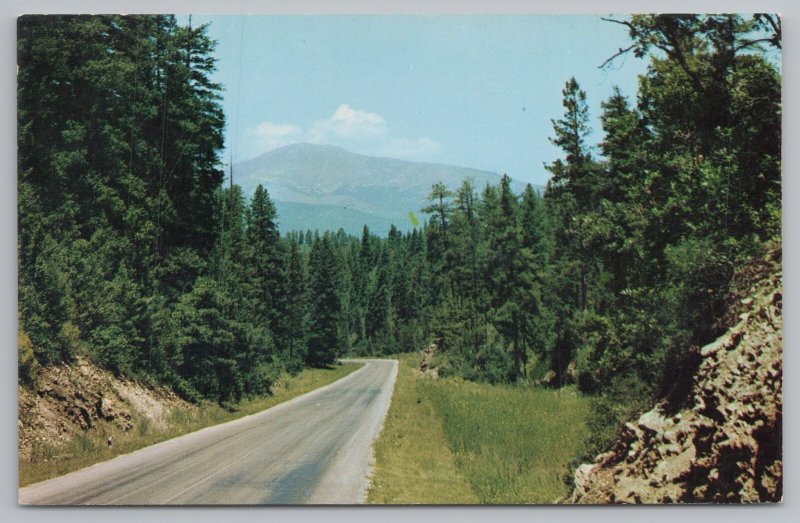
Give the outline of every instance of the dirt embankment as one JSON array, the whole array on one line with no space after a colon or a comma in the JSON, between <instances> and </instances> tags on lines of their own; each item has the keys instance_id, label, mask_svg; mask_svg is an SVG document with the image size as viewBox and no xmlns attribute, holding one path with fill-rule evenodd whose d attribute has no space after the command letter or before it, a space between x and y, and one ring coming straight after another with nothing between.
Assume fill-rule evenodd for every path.
<instances>
[{"instance_id":1,"label":"dirt embankment","mask_svg":"<svg viewBox=\"0 0 800 523\"><path fill-rule=\"evenodd\" d=\"M622 436L611 450L596 457L594 463L581 465L575 472L575 487L570 501L576 503L756 502L782 500L782 276L779 251L765 258L751 276L746 294L738 297L735 312L738 322L717 340L701 349L702 362L695 376L688 406L676 413L666 413L666 404L660 404L626 426Z\"/></svg>"},{"instance_id":2,"label":"dirt embankment","mask_svg":"<svg viewBox=\"0 0 800 523\"><path fill-rule=\"evenodd\" d=\"M149 386L118 377L80 358L75 364L43 368L39 373L36 386L32 388L18 387L19 410L18 423L19 457L21 461L29 461L36 450L41 448L58 449L80 434L90 431L105 431L110 423L116 430L126 432L132 429L137 421L144 420L154 428L164 428L170 414L175 408L190 409L194 408L165 387Z\"/></svg>"}]
</instances>

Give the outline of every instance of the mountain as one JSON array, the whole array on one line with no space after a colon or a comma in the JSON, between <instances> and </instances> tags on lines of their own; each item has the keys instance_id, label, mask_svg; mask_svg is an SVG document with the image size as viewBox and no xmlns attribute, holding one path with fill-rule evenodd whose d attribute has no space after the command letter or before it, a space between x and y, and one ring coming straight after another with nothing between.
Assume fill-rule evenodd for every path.
<instances>
[{"instance_id":1,"label":"mountain","mask_svg":"<svg viewBox=\"0 0 800 523\"><path fill-rule=\"evenodd\" d=\"M313 229L337 230L341 227L348 233L359 234L365 223L377 234L385 235L392 223L402 230L412 229L409 212L414 212L421 222L426 217L419 210L427 204L427 197L433 184L439 181L454 190L465 180L470 180L479 191L488 183L497 184L501 176L496 173L455 166L358 155L335 146L300 143L279 148L234 166L234 181L241 186L247 195L251 194L259 183L266 187L278 210L281 231ZM524 187L524 183L512 182L513 189L519 193Z\"/></svg>"}]
</instances>

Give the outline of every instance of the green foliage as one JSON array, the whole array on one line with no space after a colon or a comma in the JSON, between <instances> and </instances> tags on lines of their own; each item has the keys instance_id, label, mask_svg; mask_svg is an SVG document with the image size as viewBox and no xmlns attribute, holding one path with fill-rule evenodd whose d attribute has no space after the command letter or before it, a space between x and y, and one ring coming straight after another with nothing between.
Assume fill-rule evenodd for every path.
<instances>
[{"instance_id":1,"label":"green foliage","mask_svg":"<svg viewBox=\"0 0 800 523\"><path fill-rule=\"evenodd\" d=\"M282 308L284 254L277 234L275 209L262 187L254 196L250 210L238 187L223 192L218 153L222 146L223 117L218 86L209 80L214 68L214 45L203 27L181 27L172 16L27 16L19 19L18 60L20 333L20 377L34 376L36 363L51 364L86 355L119 374L153 378L169 383L188 399L211 398L221 402L268 392L282 366L281 349L288 343L279 324Z\"/></svg>"},{"instance_id":2,"label":"green foliage","mask_svg":"<svg viewBox=\"0 0 800 523\"><path fill-rule=\"evenodd\" d=\"M587 435L575 456L567 473L563 478L570 485L574 477L573 470L581 463L590 462L599 454L608 450L620 436L626 422L636 417L651 407L652 399L649 387L633 374L618 375L615 380L603 388L603 393L594 395L591 399L586 419Z\"/></svg>"},{"instance_id":3,"label":"green foliage","mask_svg":"<svg viewBox=\"0 0 800 523\"><path fill-rule=\"evenodd\" d=\"M29 386L35 384L39 365L35 357L34 349L31 341L28 335L20 328L18 332L17 346L18 352L18 382Z\"/></svg>"},{"instance_id":4,"label":"green foliage","mask_svg":"<svg viewBox=\"0 0 800 523\"><path fill-rule=\"evenodd\" d=\"M430 220L409 233L364 229L359 239L339 232L296 231L280 239L276 207L263 186L246 196L238 186L223 188L219 156L224 125L219 87L212 82L214 44L202 27L182 27L170 16L30 16L19 19L18 129L19 283L20 333L20 380L31 380L37 366L88 355L119 374L147 376L170 384L188 398L227 402L269 392L281 368L296 374L304 365L327 366L342 354L374 355L438 345L440 372L492 383L546 378L557 387L576 380L580 389L613 402L630 400L612 392L623 382L641 398L664 393L678 401L697 361L696 349L715 337L732 273L780 231L780 73L758 44L780 46L779 25L768 15L637 15L621 21L633 40L628 50L651 61L640 81L634 108L618 89L602 105L603 139L596 149L589 142L588 95L572 77L562 90L564 115L553 121L553 142L563 154L546 167L552 175L543 196L529 187L515 195L507 175L498 184L475 189L469 181L454 189L435 182L422 210Z\"/></svg>"},{"instance_id":5,"label":"green foliage","mask_svg":"<svg viewBox=\"0 0 800 523\"><path fill-rule=\"evenodd\" d=\"M307 346L306 363L312 366L321 367L333 363L338 355L341 339L341 301L338 286L338 265L330 236L327 232L321 239L317 237L314 241L310 255L311 299L311 306L310 329Z\"/></svg>"},{"instance_id":6,"label":"green foliage","mask_svg":"<svg viewBox=\"0 0 800 523\"><path fill-rule=\"evenodd\" d=\"M74 356L85 354L84 345L81 339L81 333L79 328L70 321L65 321L61 326L57 335L57 340L63 348L64 353Z\"/></svg>"},{"instance_id":7,"label":"green foliage","mask_svg":"<svg viewBox=\"0 0 800 523\"><path fill-rule=\"evenodd\" d=\"M774 146L780 134L780 101L778 73L754 45L757 18L747 19L734 15L638 15L619 22L628 27L633 41L630 50L642 57L656 47L648 73L640 79L639 106L632 109L619 89L603 105L603 158L593 161L582 138L586 135L585 95L571 78L564 89L564 119L554 121L555 144L561 147L565 156L548 167L553 174L545 195L555 243L543 296L556 317L553 369L564 378L565 362L576 360L576 376L583 391L599 393L621 381L633 380L643 384L646 398L657 392L677 397L685 393L697 363L696 350L718 334L717 326L735 267L759 251L763 241L776 234L774 205L778 205L780 152ZM771 36L760 41L775 43Z\"/></svg>"},{"instance_id":8,"label":"green foliage","mask_svg":"<svg viewBox=\"0 0 800 523\"><path fill-rule=\"evenodd\" d=\"M468 367L464 372L464 377L474 381L483 381L493 384L510 382L514 380L517 372L516 363L513 361L508 349L501 345L496 344L483 344L479 349L472 357Z\"/></svg>"}]
</instances>

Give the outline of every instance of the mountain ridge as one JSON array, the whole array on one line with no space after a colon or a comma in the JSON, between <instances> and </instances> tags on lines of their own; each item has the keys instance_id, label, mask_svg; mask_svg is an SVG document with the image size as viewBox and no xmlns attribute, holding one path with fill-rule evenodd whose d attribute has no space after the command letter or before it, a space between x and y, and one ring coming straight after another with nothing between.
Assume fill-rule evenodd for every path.
<instances>
[{"instance_id":1,"label":"mountain ridge","mask_svg":"<svg viewBox=\"0 0 800 523\"><path fill-rule=\"evenodd\" d=\"M234 179L249 196L258 184L263 184L281 212L278 219L282 231L311 229L334 230L341 228L352 234L359 234L364 223L378 233L385 234L388 230L387 224L393 224L402 230L409 230L413 227L408 214L413 211L423 217L420 209L426 205L426 199L433 183L442 182L454 191L465 180L471 180L479 191L488 183L498 184L502 175L493 172L439 163L421 162L357 154L337 146L306 143L298 143L277 148L234 166ZM524 187L523 183L512 180L512 189L520 193ZM365 222L355 226L362 218Z\"/></svg>"}]
</instances>

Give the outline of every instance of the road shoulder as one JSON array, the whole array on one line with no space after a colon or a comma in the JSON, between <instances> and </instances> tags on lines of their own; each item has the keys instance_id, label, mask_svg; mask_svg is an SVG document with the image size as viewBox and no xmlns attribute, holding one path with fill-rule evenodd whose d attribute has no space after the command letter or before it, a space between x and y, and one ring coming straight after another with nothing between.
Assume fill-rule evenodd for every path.
<instances>
[{"instance_id":1,"label":"road shoulder","mask_svg":"<svg viewBox=\"0 0 800 523\"><path fill-rule=\"evenodd\" d=\"M418 378L416 369L420 357L418 353L399 355L399 370L391 405L381 435L373 446L376 459L366 503L385 504L476 504L479 500L456 467L455 457L449 449L442 424L433 407L417 391Z\"/></svg>"}]
</instances>

